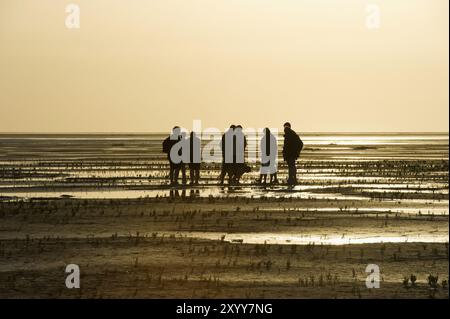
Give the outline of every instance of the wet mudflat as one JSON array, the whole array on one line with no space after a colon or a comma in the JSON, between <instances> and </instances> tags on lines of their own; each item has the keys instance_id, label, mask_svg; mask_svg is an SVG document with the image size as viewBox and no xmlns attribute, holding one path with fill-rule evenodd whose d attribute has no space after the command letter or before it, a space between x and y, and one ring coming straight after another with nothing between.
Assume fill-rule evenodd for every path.
<instances>
[{"instance_id":1,"label":"wet mudflat","mask_svg":"<svg viewBox=\"0 0 450 319\"><path fill-rule=\"evenodd\" d=\"M160 136L0 136L0 296L12 298L31 297L64 297L83 298L146 297L341 298L448 298L448 138L444 135L330 135L316 134L304 136L305 148L299 163L299 185L291 190L284 185L264 186L256 185L258 163L251 163L252 173L245 175L240 187L217 186L220 165L213 163L203 164L201 186L170 188L166 183L167 165L160 150ZM65 266L70 263L79 264L81 272L81 290L65 288ZM381 289L366 289L367 264L377 264L381 271ZM279 162L279 179L286 177L286 166ZM437 286L429 282L430 275L439 277ZM411 275L418 278L413 285L410 279Z\"/></svg>"}]
</instances>

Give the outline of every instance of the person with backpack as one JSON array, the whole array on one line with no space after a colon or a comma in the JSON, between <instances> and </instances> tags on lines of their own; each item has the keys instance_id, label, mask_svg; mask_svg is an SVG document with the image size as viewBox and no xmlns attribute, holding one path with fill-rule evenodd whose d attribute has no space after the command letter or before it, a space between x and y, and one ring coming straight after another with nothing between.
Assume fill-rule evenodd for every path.
<instances>
[{"instance_id":1,"label":"person with backpack","mask_svg":"<svg viewBox=\"0 0 450 319\"><path fill-rule=\"evenodd\" d=\"M282 154L283 154L283 158L286 162L288 166L288 179L287 181L288 185L293 186L297 184L297 177L296 160L298 159L303 148L303 143L302 141L295 131L291 129L291 125L288 121L284 125L284 142Z\"/></svg>"}]
</instances>

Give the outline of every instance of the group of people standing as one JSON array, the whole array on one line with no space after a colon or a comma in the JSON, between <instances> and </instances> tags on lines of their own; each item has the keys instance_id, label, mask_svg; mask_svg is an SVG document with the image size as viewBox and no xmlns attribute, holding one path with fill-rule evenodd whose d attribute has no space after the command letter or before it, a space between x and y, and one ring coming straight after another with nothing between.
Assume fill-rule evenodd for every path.
<instances>
[{"instance_id":1,"label":"group of people standing","mask_svg":"<svg viewBox=\"0 0 450 319\"><path fill-rule=\"evenodd\" d=\"M163 152L168 155L169 167L169 175L170 185L177 185L178 183L180 172L182 176L182 184L186 184L187 180L186 173L186 164L188 164L190 172L190 183L193 185L198 185L200 177L201 151L201 140L197 137L195 132L191 132L188 139L186 139L185 133L181 131L180 127L176 126L172 130L172 134L163 141ZM183 147L176 148L176 145L180 142L184 142L188 147L188 157L186 161L186 156L183 157Z\"/></svg>"},{"instance_id":2,"label":"group of people standing","mask_svg":"<svg viewBox=\"0 0 450 319\"><path fill-rule=\"evenodd\" d=\"M187 184L186 167L186 163L189 168L190 185L199 185L201 158L201 140L197 137L195 132L191 132L188 137L181 131L180 127L176 126L172 130L171 134L163 142L163 152L167 154L169 163L169 174L170 186L178 185L179 176L181 171L182 184ZM247 139L244 133L241 125L231 125L229 129L223 134L221 139L222 165L220 176L219 175L220 184L224 184L225 177L228 175L228 181L229 185L238 185L243 174L251 171L251 168L245 162L245 153L247 146ZM269 176L269 183L274 184L278 183L277 172L277 161L278 153L276 137L271 132L269 128L265 128L263 136L260 142L261 158L261 165L259 182L266 184ZM288 177L287 181L288 185L293 185L297 184L296 160L298 159L303 148L303 143L295 131L291 129L291 123L284 123L284 141L282 155L288 166Z\"/></svg>"},{"instance_id":3,"label":"group of people standing","mask_svg":"<svg viewBox=\"0 0 450 319\"><path fill-rule=\"evenodd\" d=\"M251 169L245 162L245 151L247 147L247 139L242 130L243 129L241 125L231 125L229 129L222 135L221 143L222 157L222 167L220 177L220 184L223 185L226 175L228 175L229 184L232 185L239 184L240 179L244 173L252 171Z\"/></svg>"}]
</instances>

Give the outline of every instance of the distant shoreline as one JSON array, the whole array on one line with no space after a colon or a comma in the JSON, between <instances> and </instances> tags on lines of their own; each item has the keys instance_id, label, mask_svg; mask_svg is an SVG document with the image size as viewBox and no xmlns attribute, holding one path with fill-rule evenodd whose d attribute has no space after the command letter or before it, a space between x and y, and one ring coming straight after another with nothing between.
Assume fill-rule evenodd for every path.
<instances>
[{"instance_id":1,"label":"distant shoreline","mask_svg":"<svg viewBox=\"0 0 450 319\"><path fill-rule=\"evenodd\" d=\"M169 131L165 132L145 132L141 133L137 132L72 132L68 133L60 132L14 132L0 132L0 136L138 136L161 135L165 135L169 134ZM375 136L386 135L390 136L395 135L416 136L425 135L431 136L438 135L449 135L449 132L297 132L306 136L331 136L329 135L344 136L348 135L355 136L373 135Z\"/></svg>"}]
</instances>

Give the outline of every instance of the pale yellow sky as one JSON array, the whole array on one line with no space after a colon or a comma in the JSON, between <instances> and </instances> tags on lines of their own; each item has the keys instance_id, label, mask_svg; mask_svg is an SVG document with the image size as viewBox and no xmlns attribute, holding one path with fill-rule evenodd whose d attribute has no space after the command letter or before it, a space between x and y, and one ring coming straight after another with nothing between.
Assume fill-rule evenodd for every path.
<instances>
[{"instance_id":1,"label":"pale yellow sky","mask_svg":"<svg viewBox=\"0 0 450 319\"><path fill-rule=\"evenodd\" d=\"M298 131L328 132L413 131L448 131L448 66L448 0L126 0L0 0L0 132L141 132L166 131L176 124L190 128L194 119L202 119L204 127L224 128L234 123L249 127L280 127L288 119ZM81 29L67 29L65 7L69 2L79 4L81 11ZM377 4L381 10L380 28L372 31L365 25L367 4Z\"/></svg>"}]
</instances>

